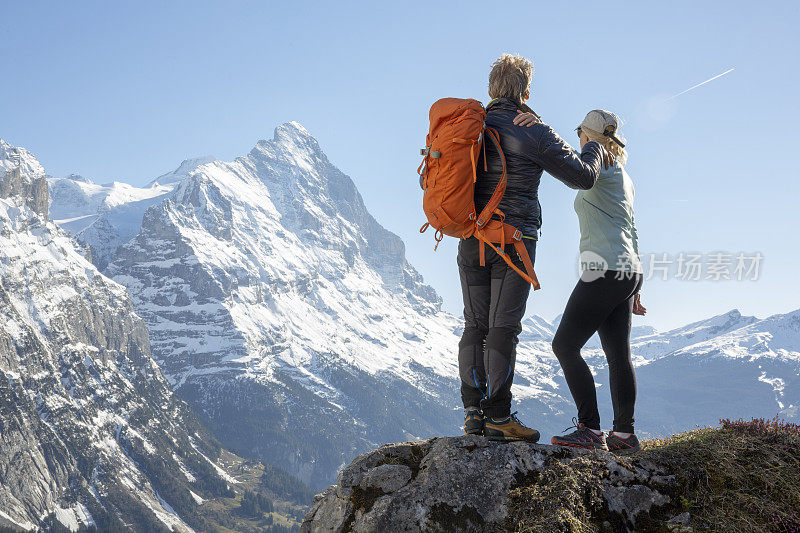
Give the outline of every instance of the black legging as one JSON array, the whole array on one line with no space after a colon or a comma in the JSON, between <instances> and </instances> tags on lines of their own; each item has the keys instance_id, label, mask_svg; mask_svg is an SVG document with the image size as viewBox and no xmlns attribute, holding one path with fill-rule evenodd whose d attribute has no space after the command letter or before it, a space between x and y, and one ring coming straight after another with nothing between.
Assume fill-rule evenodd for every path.
<instances>
[{"instance_id":1,"label":"black legging","mask_svg":"<svg viewBox=\"0 0 800 533\"><path fill-rule=\"evenodd\" d=\"M578 409L578 420L589 428L600 430L600 422L594 381L590 369L581 356L580 350L594 333L598 332L608 363L610 386L614 414L613 431L634 433L634 407L636 396L636 381L630 353L630 332L634 296L642 285L642 275L607 270L598 280L578 282L570 297L552 344L553 350L561 365L568 385Z\"/></svg>"}]
</instances>

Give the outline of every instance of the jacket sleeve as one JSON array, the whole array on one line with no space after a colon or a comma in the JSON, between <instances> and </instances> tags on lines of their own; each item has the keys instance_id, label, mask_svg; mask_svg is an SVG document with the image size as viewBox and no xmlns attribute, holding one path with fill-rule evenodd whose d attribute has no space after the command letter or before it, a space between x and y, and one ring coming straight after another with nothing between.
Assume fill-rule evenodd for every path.
<instances>
[{"instance_id":1,"label":"jacket sleeve","mask_svg":"<svg viewBox=\"0 0 800 533\"><path fill-rule=\"evenodd\" d=\"M580 156L556 133L549 126L544 126L544 130L539 140L537 158L543 169L572 189L582 189L587 190L592 188L602 167L602 149L598 143L592 141L585 144Z\"/></svg>"}]
</instances>

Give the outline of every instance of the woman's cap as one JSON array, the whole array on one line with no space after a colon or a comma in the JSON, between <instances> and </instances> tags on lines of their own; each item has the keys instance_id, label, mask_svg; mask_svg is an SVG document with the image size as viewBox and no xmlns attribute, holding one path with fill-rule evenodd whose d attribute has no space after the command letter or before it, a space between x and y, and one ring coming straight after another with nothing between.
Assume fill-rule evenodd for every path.
<instances>
[{"instance_id":1,"label":"woman's cap","mask_svg":"<svg viewBox=\"0 0 800 533\"><path fill-rule=\"evenodd\" d=\"M589 112L581 123L576 129L576 131L585 128L609 137L623 148L625 145L616 134L621 124L617 116L609 111L598 109Z\"/></svg>"},{"instance_id":2,"label":"woman's cap","mask_svg":"<svg viewBox=\"0 0 800 533\"><path fill-rule=\"evenodd\" d=\"M604 133L608 127L609 128L616 132L619 126L619 121L615 114L608 111L600 109L593 110L588 113L581 124L575 129L578 130L583 127L599 133Z\"/></svg>"}]
</instances>

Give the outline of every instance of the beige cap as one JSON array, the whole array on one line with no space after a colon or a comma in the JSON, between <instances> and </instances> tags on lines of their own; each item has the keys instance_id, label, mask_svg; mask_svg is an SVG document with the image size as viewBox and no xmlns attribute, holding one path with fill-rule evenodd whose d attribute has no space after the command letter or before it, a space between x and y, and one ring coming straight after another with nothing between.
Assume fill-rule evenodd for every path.
<instances>
[{"instance_id":1,"label":"beige cap","mask_svg":"<svg viewBox=\"0 0 800 533\"><path fill-rule=\"evenodd\" d=\"M623 148L625 146L624 142L617 136L617 131L622 125L622 123L615 114L605 110L597 109L589 112L576 130L586 127L585 128L609 137Z\"/></svg>"}]
</instances>

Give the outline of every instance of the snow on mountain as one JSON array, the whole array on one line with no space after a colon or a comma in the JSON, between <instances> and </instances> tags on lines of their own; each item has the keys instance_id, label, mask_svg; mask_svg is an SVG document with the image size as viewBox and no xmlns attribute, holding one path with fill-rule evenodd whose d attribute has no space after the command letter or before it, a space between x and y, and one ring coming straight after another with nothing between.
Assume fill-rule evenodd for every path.
<instances>
[{"instance_id":1,"label":"snow on mountain","mask_svg":"<svg viewBox=\"0 0 800 533\"><path fill-rule=\"evenodd\" d=\"M756 322L758 318L742 316L738 310L732 310L727 313L706 319L664 332L660 332L651 326L639 325L633 325L631 329L631 347L635 356L645 359L649 359L662 356L685 347L693 345ZM535 315L530 319L536 323L531 323L531 328L538 331L541 339L551 341L563 315L557 315L552 324ZM588 350L602 348L598 335L594 334L584 347Z\"/></svg>"},{"instance_id":2,"label":"snow on mountain","mask_svg":"<svg viewBox=\"0 0 800 533\"><path fill-rule=\"evenodd\" d=\"M282 467L319 487L327 483L342 462L379 442L436 434L453 405L449 384L456 373L456 319L438 313L440 299L405 260L403 241L380 226L367 211L352 181L329 162L314 139L297 123L278 126L273 140L262 141L246 156L229 163L215 162L203 165L177 186L173 195L146 212L139 236L121 247L106 272L131 291L137 311L149 324L154 355L180 394L195 405L224 444ZM441 401L442 390L447 390L448 402Z\"/></svg>"},{"instance_id":3,"label":"snow on mountain","mask_svg":"<svg viewBox=\"0 0 800 533\"><path fill-rule=\"evenodd\" d=\"M661 429L666 433L690 422L697 425L714 424L721 417L737 419L754 416L771 418L777 415L794 421L800 417L800 309L791 313L772 316L761 320L742 316L735 311L705 321L709 329L719 329L720 333L713 336L707 332L697 335L699 322L686 327L687 337L698 341L655 358L650 354L637 371L640 399L637 409L651 419L649 424L654 430Z\"/></svg>"},{"instance_id":4,"label":"snow on mountain","mask_svg":"<svg viewBox=\"0 0 800 533\"><path fill-rule=\"evenodd\" d=\"M637 355L648 359L666 354L713 338L756 322L757 318L750 316L743 316L737 309L732 311L665 332L641 336L633 336L632 349Z\"/></svg>"},{"instance_id":5,"label":"snow on mountain","mask_svg":"<svg viewBox=\"0 0 800 533\"><path fill-rule=\"evenodd\" d=\"M670 331L633 338L632 352L636 373L638 394L636 410L637 432L643 435L669 435L701 425L715 425L720 418L781 417L791 420L800 419L800 310L784 315L776 315L762 320L743 316L736 310ZM575 415L575 408L561 370L549 346L552 338L546 321L535 317L524 320L517 358L517 370L512 391L523 419L541 430L545 435L558 433L567 426L569 418ZM595 378L601 418L605 428L610 426L613 418L609 393L608 366L602 349L591 343L581 351Z\"/></svg>"},{"instance_id":6,"label":"snow on mountain","mask_svg":"<svg viewBox=\"0 0 800 533\"><path fill-rule=\"evenodd\" d=\"M184 160L178 168L162 175L150 182L149 187L172 185L181 181L197 168L205 164L216 161L215 156L201 156L203 157L192 158Z\"/></svg>"},{"instance_id":7,"label":"snow on mountain","mask_svg":"<svg viewBox=\"0 0 800 533\"><path fill-rule=\"evenodd\" d=\"M556 326L545 319L537 315L532 315L523 320L523 331L520 336L520 341L532 341L537 340L542 341L551 342L556 330Z\"/></svg>"},{"instance_id":8,"label":"snow on mountain","mask_svg":"<svg viewBox=\"0 0 800 533\"><path fill-rule=\"evenodd\" d=\"M219 446L182 401L177 399L151 356L145 323L135 315L126 289L105 277L75 249L69 235L46 219L48 200L44 171L29 152L0 141L0 167L3 194L0 200L0 526L34 528L57 522L69 528L94 525L103 530L121 530L124 523L138 531L204 529L204 522L196 517L189 490L208 498L228 493L228 488L209 461L219 453ZM182 473L182 468L193 473L192 479Z\"/></svg>"},{"instance_id":9,"label":"snow on mountain","mask_svg":"<svg viewBox=\"0 0 800 533\"><path fill-rule=\"evenodd\" d=\"M140 231L143 213L151 206L157 204L173 191L175 185L198 167L214 160L211 156L186 160L176 169L159 177L148 186L142 188L119 182L99 185L84 177L75 174L61 178L49 178L50 196L50 218L73 235L79 243L90 248L93 263L102 270L108 263L119 245L133 238Z\"/></svg>"},{"instance_id":10,"label":"snow on mountain","mask_svg":"<svg viewBox=\"0 0 800 533\"><path fill-rule=\"evenodd\" d=\"M721 360L730 365L749 367L754 376L757 368L759 386L770 388L775 395L775 401L782 415L792 418L798 417L800 405L800 309L790 313L772 316L763 320L757 320L743 327L682 349L674 353L673 357L708 360ZM736 402L741 401L741 395L748 395L748 390L737 392Z\"/></svg>"},{"instance_id":11,"label":"snow on mountain","mask_svg":"<svg viewBox=\"0 0 800 533\"><path fill-rule=\"evenodd\" d=\"M13 202L24 204L40 216L47 217L47 204L48 200L44 169L32 154L23 148L14 147L0 138L0 198L8 199Z\"/></svg>"}]
</instances>

